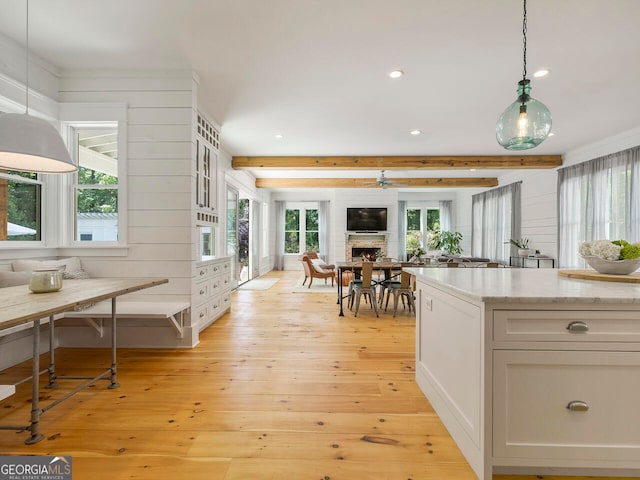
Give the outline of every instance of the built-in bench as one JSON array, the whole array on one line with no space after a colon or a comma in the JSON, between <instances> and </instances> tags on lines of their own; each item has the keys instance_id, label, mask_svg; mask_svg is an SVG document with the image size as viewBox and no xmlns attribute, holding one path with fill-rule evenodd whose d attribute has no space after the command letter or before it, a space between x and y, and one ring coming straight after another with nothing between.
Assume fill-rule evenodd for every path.
<instances>
[{"instance_id":1,"label":"built-in bench","mask_svg":"<svg viewBox=\"0 0 640 480\"><path fill-rule=\"evenodd\" d=\"M117 319L159 319L168 321L177 333L178 338L183 338L184 334L184 315L189 311L190 305L188 302L148 302L125 301L117 303L116 307ZM83 319L93 327L102 338L103 334L103 321L111 318L111 302L107 301L98 303L85 310L64 312L60 318L78 318Z\"/></svg>"},{"instance_id":2,"label":"built-in bench","mask_svg":"<svg viewBox=\"0 0 640 480\"><path fill-rule=\"evenodd\" d=\"M13 385L0 385L0 400L2 400L14 394L15 392L15 386Z\"/></svg>"}]
</instances>

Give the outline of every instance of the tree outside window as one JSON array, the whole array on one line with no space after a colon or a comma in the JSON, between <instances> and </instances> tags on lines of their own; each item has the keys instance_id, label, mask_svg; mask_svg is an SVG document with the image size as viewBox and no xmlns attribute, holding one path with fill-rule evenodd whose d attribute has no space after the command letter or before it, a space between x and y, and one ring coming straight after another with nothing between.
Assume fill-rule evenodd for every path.
<instances>
[{"instance_id":1,"label":"tree outside window","mask_svg":"<svg viewBox=\"0 0 640 480\"><path fill-rule=\"evenodd\" d=\"M419 250L428 250L431 236L440 229L440 209L417 208L406 210L407 217L406 220L406 236L405 240L406 250L410 255Z\"/></svg>"},{"instance_id":2,"label":"tree outside window","mask_svg":"<svg viewBox=\"0 0 640 480\"><path fill-rule=\"evenodd\" d=\"M287 209L285 215L285 253L300 253L300 210L296 209Z\"/></svg>"},{"instance_id":3,"label":"tree outside window","mask_svg":"<svg viewBox=\"0 0 640 480\"><path fill-rule=\"evenodd\" d=\"M302 209L287 209L285 213L285 253L292 254L300 253L306 251L319 251L319 216L318 209Z\"/></svg>"},{"instance_id":4,"label":"tree outside window","mask_svg":"<svg viewBox=\"0 0 640 480\"><path fill-rule=\"evenodd\" d=\"M77 182L75 186L76 196L76 220L75 239L81 241L118 241L118 168L117 131L113 129L91 129L89 130L75 130L78 164Z\"/></svg>"},{"instance_id":5,"label":"tree outside window","mask_svg":"<svg viewBox=\"0 0 640 480\"><path fill-rule=\"evenodd\" d=\"M319 216L318 209L306 209L306 222L305 247L304 251L312 251L319 252Z\"/></svg>"},{"instance_id":6,"label":"tree outside window","mask_svg":"<svg viewBox=\"0 0 640 480\"><path fill-rule=\"evenodd\" d=\"M0 170L0 241L41 241L41 184L36 173Z\"/></svg>"}]
</instances>

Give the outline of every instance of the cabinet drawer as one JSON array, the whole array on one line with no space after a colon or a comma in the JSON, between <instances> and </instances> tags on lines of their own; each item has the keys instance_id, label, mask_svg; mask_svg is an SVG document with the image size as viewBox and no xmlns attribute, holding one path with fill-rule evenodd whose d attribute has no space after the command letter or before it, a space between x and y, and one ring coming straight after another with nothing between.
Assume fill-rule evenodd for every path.
<instances>
[{"instance_id":1,"label":"cabinet drawer","mask_svg":"<svg viewBox=\"0 0 640 480\"><path fill-rule=\"evenodd\" d=\"M209 307L210 303L205 303L197 307L196 307L192 314L191 318L192 324L197 324L203 322L207 320L209 316Z\"/></svg>"},{"instance_id":2,"label":"cabinet drawer","mask_svg":"<svg viewBox=\"0 0 640 480\"><path fill-rule=\"evenodd\" d=\"M638 412L638 399L640 395L640 352L516 351L498 350L494 352L493 421L493 453L495 457L552 459L627 460L637 461L640 457L640 416ZM583 402L583 406L573 403L574 409L568 407L573 402Z\"/></svg>"},{"instance_id":3,"label":"cabinet drawer","mask_svg":"<svg viewBox=\"0 0 640 480\"><path fill-rule=\"evenodd\" d=\"M196 272L196 281L202 280L207 278L209 276L209 272L210 266L206 265L201 266L197 267Z\"/></svg>"},{"instance_id":4,"label":"cabinet drawer","mask_svg":"<svg viewBox=\"0 0 640 480\"><path fill-rule=\"evenodd\" d=\"M195 288L196 299L194 301L197 305L207 300L210 295L211 285L210 281L207 280L196 283Z\"/></svg>"},{"instance_id":5,"label":"cabinet drawer","mask_svg":"<svg viewBox=\"0 0 640 480\"><path fill-rule=\"evenodd\" d=\"M493 337L495 341L557 341L568 342L572 341L587 342L640 342L640 312L614 311L601 312L597 311L538 311L498 310L493 312Z\"/></svg>"},{"instance_id":6,"label":"cabinet drawer","mask_svg":"<svg viewBox=\"0 0 640 480\"><path fill-rule=\"evenodd\" d=\"M231 276L230 272L227 272L221 279L221 284L220 282L221 290L224 291L229 290L231 287Z\"/></svg>"}]
</instances>

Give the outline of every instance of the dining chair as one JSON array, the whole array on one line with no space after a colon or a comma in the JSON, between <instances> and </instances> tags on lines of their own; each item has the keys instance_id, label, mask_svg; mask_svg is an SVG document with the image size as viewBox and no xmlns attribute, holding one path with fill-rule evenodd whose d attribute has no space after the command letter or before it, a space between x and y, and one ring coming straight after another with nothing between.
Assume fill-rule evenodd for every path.
<instances>
[{"instance_id":1,"label":"dining chair","mask_svg":"<svg viewBox=\"0 0 640 480\"><path fill-rule=\"evenodd\" d=\"M361 297L364 295L369 298L369 302L378 317L378 311L375 291L375 287L372 282L373 266L373 262L362 262L361 282L355 283L354 281L352 294L355 299L355 309L354 316L357 316L359 309ZM351 304L353 307L353 302Z\"/></svg>"},{"instance_id":2,"label":"dining chair","mask_svg":"<svg viewBox=\"0 0 640 480\"><path fill-rule=\"evenodd\" d=\"M456 262L445 262L447 263L442 263L437 266L440 268L456 268L463 267L465 266L460 263Z\"/></svg>"},{"instance_id":3,"label":"dining chair","mask_svg":"<svg viewBox=\"0 0 640 480\"><path fill-rule=\"evenodd\" d=\"M388 307L389 298L392 294L394 298L394 304L393 317L396 316L398 305L398 298L402 299L403 306L405 305L404 300L406 297L409 310L415 312L414 287L411 282L412 278L411 273L402 270L401 274L401 278L400 282L394 282L389 285L386 290L387 294L385 309Z\"/></svg>"}]
</instances>

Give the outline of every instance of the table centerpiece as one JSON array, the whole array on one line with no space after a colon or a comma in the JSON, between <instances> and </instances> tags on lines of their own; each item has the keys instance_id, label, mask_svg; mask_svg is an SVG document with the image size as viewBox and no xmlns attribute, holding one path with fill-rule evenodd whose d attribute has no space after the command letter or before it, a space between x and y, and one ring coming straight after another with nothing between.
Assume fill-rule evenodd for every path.
<instances>
[{"instance_id":1,"label":"table centerpiece","mask_svg":"<svg viewBox=\"0 0 640 480\"><path fill-rule=\"evenodd\" d=\"M595 241L582 243L579 249L579 253L591 267L599 273L604 274L628 275L636 271L640 266L640 243L632 244L624 240L617 240L613 241L605 240L597 240Z\"/></svg>"}]
</instances>

